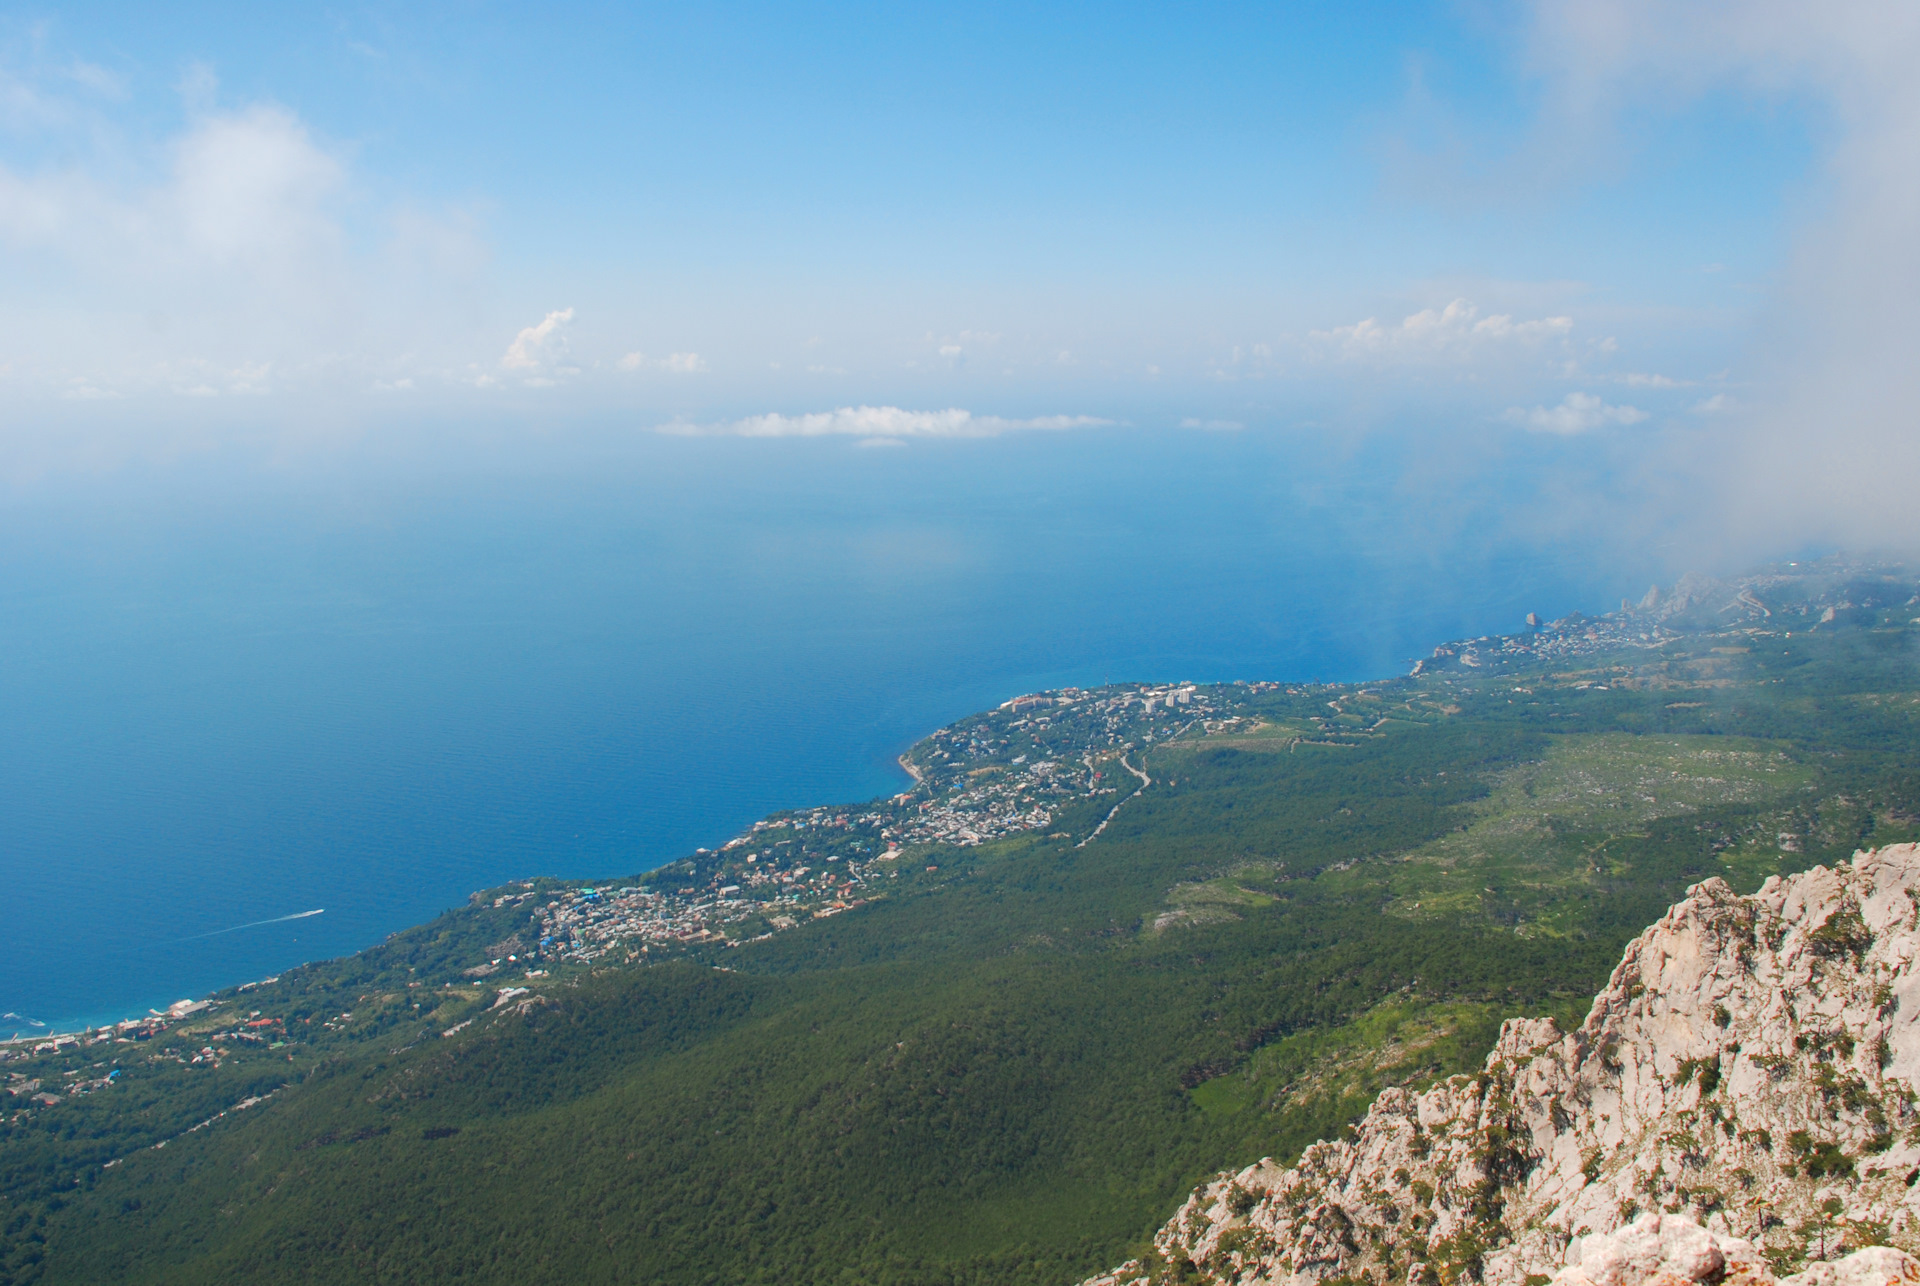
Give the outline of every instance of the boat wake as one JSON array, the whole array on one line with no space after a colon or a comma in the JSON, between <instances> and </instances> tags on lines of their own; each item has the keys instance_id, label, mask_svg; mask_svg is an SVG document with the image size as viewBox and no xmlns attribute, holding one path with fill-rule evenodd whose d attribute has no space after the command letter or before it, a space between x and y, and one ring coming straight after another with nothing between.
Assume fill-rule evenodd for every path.
<instances>
[{"instance_id":1,"label":"boat wake","mask_svg":"<svg viewBox=\"0 0 1920 1286\"><path fill-rule=\"evenodd\" d=\"M212 936L217 936L249 928L318 916L324 912L324 908L320 908L261 920L183 938L177 941L190 941Z\"/></svg>"}]
</instances>

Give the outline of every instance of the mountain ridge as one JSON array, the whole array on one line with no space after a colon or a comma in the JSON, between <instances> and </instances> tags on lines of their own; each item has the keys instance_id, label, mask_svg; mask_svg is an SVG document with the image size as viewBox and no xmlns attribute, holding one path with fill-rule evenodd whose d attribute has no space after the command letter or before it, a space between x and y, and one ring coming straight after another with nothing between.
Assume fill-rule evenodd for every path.
<instances>
[{"instance_id":1,"label":"mountain ridge","mask_svg":"<svg viewBox=\"0 0 1920 1286\"><path fill-rule=\"evenodd\" d=\"M1267 1159L1202 1185L1155 1237L1153 1256L1088 1280L1087 1286L1153 1281L1300 1282L1356 1279L1522 1286L1560 1271L1576 1239L1618 1233L1642 1212L1688 1215L1716 1235L1748 1241L1777 1268L1823 1258L1829 1244L1920 1246L1920 994L1920 846L1905 844L1862 852L1849 864L1770 879L1745 898L1717 877L1702 882L1630 944L1582 1026L1563 1034L1550 1018L1508 1020L1480 1074L1453 1077L1421 1093L1383 1090L1352 1138L1317 1142L1287 1171Z\"/></svg>"}]
</instances>

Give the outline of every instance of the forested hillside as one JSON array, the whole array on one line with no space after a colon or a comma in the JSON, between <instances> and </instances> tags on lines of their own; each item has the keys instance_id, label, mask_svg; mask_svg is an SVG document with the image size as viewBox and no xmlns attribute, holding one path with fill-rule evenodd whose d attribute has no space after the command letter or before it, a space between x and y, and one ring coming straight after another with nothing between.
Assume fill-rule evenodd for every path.
<instances>
[{"instance_id":1,"label":"forested hillside","mask_svg":"<svg viewBox=\"0 0 1920 1286\"><path fill-rule=\"evenodd\" d=\"M1051 801L1045 826L975 843L907 842L829 915L663 951L561 955L540 943L528 907L568 886L550 879L504 889L355 958L302 968L145 1039L82 1044L5 1064L15 1083L113 1079L110 1086L10 1113L0 1145L5 1282L1071 1282L1137 1252L1201 1176L1338 1133L1385 1087L1477 1067L1505 1016L1580 1017L1625 943L1695 881L1718 873L1738 887L1920 833L1920 777L1911 758L1920 724L1919 632L1884 577L1883 607L1780 621L1669 621L1658 635L1557 656L1521 649L1374 685L1202 689L1220 717L1116 748L1150 783ZM661 874L691 888L734 878L711 853ZM216 1110L265 1097L198 1130Z\"/></svg>"}]
</instances>

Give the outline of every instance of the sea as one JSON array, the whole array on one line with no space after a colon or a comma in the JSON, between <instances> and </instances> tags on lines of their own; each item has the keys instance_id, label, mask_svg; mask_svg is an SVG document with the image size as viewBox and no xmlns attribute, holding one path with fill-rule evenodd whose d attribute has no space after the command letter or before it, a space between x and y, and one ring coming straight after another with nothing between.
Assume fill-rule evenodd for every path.
<instances>
[{"instance_id":1,"label":"sea","mask_svg":"<svg viewBox=\"0 0 1920 1286\"><path fill-rule=\"evenodd\" d=\"M424 433L115 460L85 472L13 479L0 496L0 873L8 949L0 955L0 1038L98 1024L365 947L502 881L538 874L592 880L640 872L727 838L771 810L892 794L906 782L895 756L938 726L1027 690L1114 681L1357 680L1403 673L1440 640L1520 629L1525 613L1604 612L1666 570L1655 551L1598 547L1587 529L1556 524L1525 461L1465 479L1392 442L1327 442L1306 434L1093 431L895 445L832 440L677 439L613 428L549 434L443 426Z\"/></svg>"}]
</instances>

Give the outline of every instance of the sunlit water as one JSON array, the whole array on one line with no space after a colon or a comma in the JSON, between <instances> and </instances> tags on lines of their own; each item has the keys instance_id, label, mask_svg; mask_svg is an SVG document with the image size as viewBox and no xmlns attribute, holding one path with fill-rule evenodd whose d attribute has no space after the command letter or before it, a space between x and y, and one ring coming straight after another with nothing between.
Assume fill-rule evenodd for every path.
<instances>
[{"instance_id":1,"label":"sunlit water","mask_svg":"<svg viewBox=\"0 0 1920 1286\"><path fill-rule=\"evenodd\" d=\"M370 453L283 469L190 465L24 488L0 512L0 878L8 899L0 1007L59 1027L106 1020L357 948L463 901L470 890L537 872L592 877L635 872L722 839L769 810L898 790L897 753L936 725L1033 687L1123 679L1360 678L1398 672L1442 638L1517 628L1525 611L1597 610L1646 583L1646 569L1523 539L1465 495L1440 512L1367 461L1303 463L1286 443L1249 437L1114 435L859 450L845 443L639 441L551 455L541 471L501 454L461 470L428 471Z\"/></svg>"}]
</instances>

